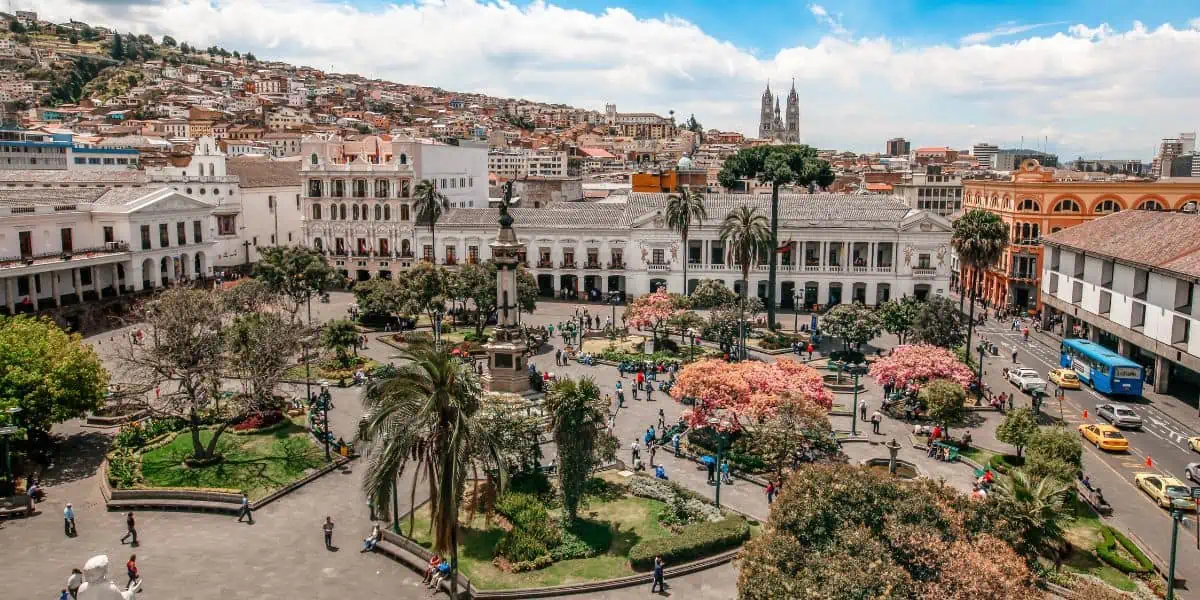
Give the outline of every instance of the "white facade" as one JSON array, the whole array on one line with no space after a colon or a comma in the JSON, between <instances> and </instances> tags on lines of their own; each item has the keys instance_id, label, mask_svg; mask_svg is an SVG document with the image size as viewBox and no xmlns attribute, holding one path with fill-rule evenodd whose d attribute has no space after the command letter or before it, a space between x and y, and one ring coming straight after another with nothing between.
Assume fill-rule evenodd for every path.
<instances>
[{"instance_id":1,"label":"white facade","mask_svg":"<svg viewBox=\"0 0 1200 600\"><path fill-rule=\"evenodd\" d=\"M0 190L0 257L0 304L8 313L29 312L166 285L174 281L210 275L213 244L213 206L162 187L145 188L89 188Z\"/></svg>"},{"instance_id":2,"label":"white facade","mask_svg":"<svg viewBox=\"0 0 1200 600\"><path fill-rule=\"evenodd\" d=\"M502 178L516 178L533 176L538 177L563 177L567 176L568 160L566 151L539 150L535 151L521 150L493 150L488 152L488 171Z\"/></svg>"},{"instance_id":3,"label":"white facade","mask_svg":"<svg viewBox=\"0 0 1200 600\"><path fill-rule=\"evenodd\" d=\"M944 172L940 166L926 166L923 171L915 171L901 183L893 185L894 194L904 200L907 205L915 209L930 211L944 217L949 217L962 209L963 189L961 175L957 173Z\"/></svg>"},{"instance_id":4,"label":"white facade","mask_svg":"<svg viewBox=\"0 0 1200 600\"><path fill-rule=\"evenodd\" d=\"M451 208L475 208L486 207L488 195L487 184L487 144L461 141L457 146L420 141L416 142L401 142L399 146L411 148L418 158L415 165L417 181L428 180L434 183L440 193L446 196Z\"/></svg>"}]
</instances>

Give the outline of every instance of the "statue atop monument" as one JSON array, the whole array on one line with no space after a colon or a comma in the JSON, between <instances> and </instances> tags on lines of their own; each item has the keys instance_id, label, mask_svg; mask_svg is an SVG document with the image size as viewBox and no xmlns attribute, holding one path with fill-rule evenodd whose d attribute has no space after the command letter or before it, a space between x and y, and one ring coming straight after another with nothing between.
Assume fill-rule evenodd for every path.
<instances>
[{"instance_id":1,"label":"statue atop monument","mask_svg":"<svg viewBox=\"0 0 1200 600\"><path fill-rule=\"evenodd\" d=\"M513 220L508 210L512 199L513 183L511 180L504 184L503 189L503 196L499 210L499 222L502 228L511 228Z\"/></svg>"},{"instance_id":2,"label":"statue atop monument","mask_svg":"<svg viewBox=\"0 0 1200 600\"><path fill-rule=\"evenodd\" d=\"M78 593L78 600L133 600L136 596L141 587L141 580L137 580L126 590L122 591L117 584L108 578L109 561L107 555L97 555L89 559L85 564L83 570L84 582L80 587Z\"/></svg>"}]
</instances>

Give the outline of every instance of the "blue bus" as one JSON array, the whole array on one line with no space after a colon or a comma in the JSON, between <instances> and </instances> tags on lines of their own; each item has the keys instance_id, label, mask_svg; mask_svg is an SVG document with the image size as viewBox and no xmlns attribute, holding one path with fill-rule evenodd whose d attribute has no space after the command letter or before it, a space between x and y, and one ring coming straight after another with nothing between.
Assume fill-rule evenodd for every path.
<instances>
[{"instance_id":1,"label":"blue bus","mask_svg":"<svg viewBox=\"0 0 1200 600\"><path fill-rule=\"evenodd\" d=\"M1066 339L1061 343L1060 366L1073 369L1078 375L1079 379L1099 391L1107 394L1140 396L1142 392L1143 370L1139 364L1099 344L1083 339Z\"/></svg>"}]
</instances>

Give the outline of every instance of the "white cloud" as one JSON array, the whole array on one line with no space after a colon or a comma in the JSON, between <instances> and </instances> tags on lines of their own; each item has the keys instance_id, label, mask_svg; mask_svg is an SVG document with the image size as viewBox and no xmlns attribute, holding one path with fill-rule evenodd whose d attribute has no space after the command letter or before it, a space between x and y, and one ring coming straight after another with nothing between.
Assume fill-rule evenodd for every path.
<instances>
[{"instance_id":1,"label":"white cloud","mask_svg":"<svg viewBox=\"0 0 1200 600\"><path fill-rule=\"evenodd\" d=\"M834 32L814 44L780 49L773 55L761 55L713 37L681 17L640 18L618 7L594 14L538 1L520 6L505 1L425 0L367 10L315 0L32 0L42 17L60 21L73 18L137 33L166 34L202 47L214 44L298 64L450 89L568 103L597 110L612 100L623 110L696 115L705 126L756 132L759 100L764 82L795 80L801 98L802 138L817 146L879 151L887 138L905 135L918 145L964 146L983 140L1004 144L1047 136L1062 155L1148 156L1158 138L1196 129L1195 107L1200 104L1200 22L1181 30L1168 25L1150 29L1140 23L1123 32L1104 25L1075 25L1066 32L988 44L910 46L884 38L858 38ZM822 6L812 4L810 13L841 23ZM17 8L31 8L30 0L16 0Z\"/></svg>"},{"instance_id":2,"label":"white cloud","mask_svg":"<svg viewBox=\"0 0 1200 600\"><path fill-rule=\"evenodd\" d=\"M971 33L962 37L959 42L965 45L985 43L997 37L1005 37L1027 32L1036 29L1045 27L1065 24L1065 21L1019 25L1012 21L1004 24L987 31Z\"/></svg>"},{"instance_id":3,"label":"white cloud","mask_svg":"<svg viewBox=\"0 0 1200 600\"><path fill-rule=\"evenodd\" d=\"M823 6L819 4L809 4L808 8L810 12L818 22L828 27L833 35L848 35L850 32L842 25L842 16L840 13L832 14Z\"/></svg>"}]
</instances>

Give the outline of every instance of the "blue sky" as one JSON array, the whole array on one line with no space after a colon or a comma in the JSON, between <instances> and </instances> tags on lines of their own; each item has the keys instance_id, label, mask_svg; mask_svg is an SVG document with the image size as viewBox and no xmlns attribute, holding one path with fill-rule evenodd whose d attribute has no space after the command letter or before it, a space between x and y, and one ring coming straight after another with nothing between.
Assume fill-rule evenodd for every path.
<instances>
[{"instance_id":1,"label":"blue sky","mask_svg":"<svg viewBox=\"0 0 1200 600\"><path fill-rule=\"evenodd\" d=\"M12 0L16 8L33 8L53 19L73 18L137 33L166 34L201 47L214 44L284 61L401 82L568 104L597 110L614 101L621 111L693 114L707 127L757 134L759 97L768 78L778 92L794 78L801 99L801 139L821 148L882 152L885 139L902 135L918 146L967 147L976 142L1037 145L1036 139L1065 158L1150 158L1159 139L1196 130L1200 103L1200 1L900 0L637 0L429 0L386 2L379 0Z\"/></svg>"}]
</instances>

